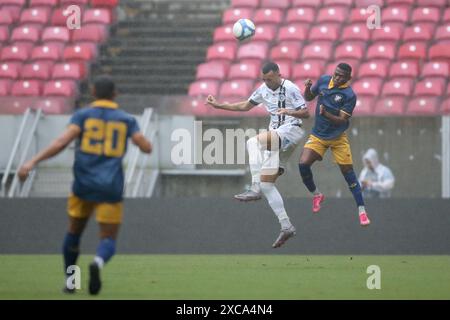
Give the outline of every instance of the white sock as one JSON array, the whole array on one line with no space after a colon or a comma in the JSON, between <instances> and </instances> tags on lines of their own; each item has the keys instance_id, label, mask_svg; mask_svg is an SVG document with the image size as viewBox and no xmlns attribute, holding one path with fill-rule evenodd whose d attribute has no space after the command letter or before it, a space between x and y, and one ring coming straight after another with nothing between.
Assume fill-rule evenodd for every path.
<instances>
[{"instance_id":1,"label":"white sock","mask_svg":"<svg viewBox=\"0 0 450 320\"><path fill-rule=\"evenodd\" d=\"M255 192L258 193L262 192L261 191L260 182L257 182L253 181L253 178L252 181L252 185L250 189Z\"/></svg>"},{"instance_id":2,"label":"white sock","mask_svg":"<svg viewBox=\"0 0 450 320\"><path fill-rule=\"evenodd\" d=\"M259 189L260 177L262 164L263 154L259 143L256 137L252 137L247 142L247 148L249 156L249 164L250 170L252 177L252 184L253 185L258 184L257 188ZM259 192L259 190L254 190L255 191ZM252 186L252 190L253 190L253 186Z\"/></svg>"},{"instance_id":3,"label":"white sock","mask_svg":"<svg viewBox=\"0 0 450 320\"><path fill-rule=\"evenodd\" d=\"M277 217L283 229L291 227L291 223L287 214L285 210L283 200L279 192L273 183L267 182L261 182L261 189L273 211Z\"/></svg>"},{"instance_id":4,"label":"white sock","mask_svg":"<svg viewBox=\"0 0 450 320\"><path fill-rule=\"evenodd\" d=\"M104 260L100 257L99 256L95 256L94 258L94 262L97 264L100 269L102 268L104 264Z\"/></svg>"},{"instance_id":5,"label":"white sock","mask_svg":"<svg viewBox=\"0 0 450 320\"><path fill-rule=\"evenodd\" d=\"M366 212L365 209L365 207L364 206L360 206L358 207L359 215L361 215L361 214Z\"/></svg>"}]
</instances>

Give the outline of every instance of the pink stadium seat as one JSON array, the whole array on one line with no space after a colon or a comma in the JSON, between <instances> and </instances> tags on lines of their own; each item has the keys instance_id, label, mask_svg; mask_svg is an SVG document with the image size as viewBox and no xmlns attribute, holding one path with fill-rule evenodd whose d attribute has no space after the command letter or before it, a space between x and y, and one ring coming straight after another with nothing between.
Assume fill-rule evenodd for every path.
<instances>
[{"instance_id":1,"label":"pink stadium seat","mask_svg":"<svg viewBox=\"0 0 450 320\"><path fill-rule=\"evenodd\" d=\"M389 7L389 6L394 5L406 5L413 6L415 2L415 0L385 0L385 5Z\"/></svg>"},{"instance_id":2,"label":"pink stadium seat","mask_svg":"<svg viewBox=\"0 0 450 320\"><path fill-rule=\"evenodd\" d=\"M367 20L371 14L367 9L368 6L356 6L358 7L352 9L350 13L350 20L351 24L358 23L366 23Z\"/></svg>"},{"instance_id":3,"label":"pink stadium seat","mask_svg":"<svg viewBox=\"0 0 450 320\"><path fill-rule=\"evenodd\" d=\"M342 40L354 40L369 41L370 37L370 31L365 23L354 23L356 24L351 24L345 27L344 28L342 32L341 39Z\"/></svg>"},{"instance_id":4,"label":"pink stadium seat","mask_svg":"<svg viewBox=\"0 0 450 320\"><path fill-rule=\"evenodd\" d=\"M64 7L60 8L57 8L53 11L51 19L51 25L54 26L66 26L67 24L67 17L62 13L67 9Z\"/></svg>"},{"instance_id":5,"label":"pink stadium seat","mask_svg":"<svg viewBox=\"0 0 450 320\"><path fill-rule=\"evenodd\" d=\"M449 98L445 100L444 100L441 105L441 112L446 113L444 114L449 114L450 112L450 98ZM1 96L1 92L0 94Z\"/></svg>"},{"instance_id":6,"label":"pink stadium seat","mask_svg":"<svg viewBox=\"0 0 450 320\"><path fill-rule=\"evenodd\" d=\"M442 21L445 22L450 22L450 8L449 8L445 9L445 10L443 14Z\"/></svg>"},{"instance_id":7,"label":"pink stadium seat","mask_svg":"<svg viewBox=\"0 0 450 320\"><path fill-rule=\"evenodd\" d=\"M361 60L363 56L365 51L365 45L360 42L344 42L335 48L335 60L346 58L355 59Z\"/></svg>"},{"instance_id":8,"label":"pink stadium seat","mask_svg":"<svg viewBox=\"0 0 450 320\"><path fill-rule=\"evenodd\" d=\"M91 43L78 43L80 44L76 44L70 45L65 47L63 55L63 59L67 61L72 60L79 60L88 61L95 58L97 54L97 48L95 44Z\"/></svg>"},{"instance_id":9,"label":"pink stadium seat","mask_svg":"<svg viewBox=\"0 0 450 320\"><path fill-rule=\"evenodd\" d=\"M276 36L277 32L277 28L275 25L271 24L260 25L256 26L255 34L252 40L255 41L272 41Z\"/></svg>"},{"instance_id":10,"label":"pink stadium seat","mask_svg":"<svg viewBox=\"0 0 450 320\"><path fill-rule=\"evenodd\" d=\"M50 16L50 8L46 7L38 7L34 8L30 8L23 10L20 16L19 22L22 24L37 24L44 25L48 23Z\"/></svg>"},{"instance_id":11,"label":"pink stadium seat","mask_svg":"<svg viewBox=\"0 0 450 320\"><path fill-rule=\"evenodd\" d=\"M348 14L348 8L344 7L330 7L326 6L319 10L319 12L317 18L317 22L320 23L342 23L346 18Z\"/></svg>"},{"instance_id":12,"label":"pink stadium seat","mask_svg":"<svg viewBox=\"0 0 450 320\"><path fill-rule=\"evenodd\" d=\"M431 6L442 7L446 6L447 2L447 0L417 0L416 3L416 5L421 6Z\"/></svg>"},{"instance_id":13,"label":"pink stadium seat","mask_svg":"<svg viewBox=\"0 0 450 320\"><path fill-rule=\"evenodd\" d=\"M398 59L425 59L426 55L427 43L425 42L413 41L415 42L408 42L401 45L398 51Z\"/></svg>"},{"instance_id":14,"label":"pink stadium seat","mask_svg":"<svg viewBox=\"0 0 450 320\"><path fill-rule=\"evenodd\" d=\"M323 0L323 5L324 7L329 6L335 6L333 5L344 6L350 7L354 4L354 0Z\"/></svg>"},{"instance_id":15,"label":"pink stadium seat","mask_svg":"<svg viewBox=\"0 0 450 320\"><path fill-rule=\"evenodd\" d=\"M114 8L118 5L119 1L120 0L90 0L90 3L92 7L107 7Z\"/></svg>"},{"instance_id":16,"label":"pink stadium seat","mask_svg":"<svg viewBox=\"0 0 450 320\"><path fill-rule=\"evenodd\" d=\"M416 25L415 26L411 26L406 28L404 31L403 37L403 41L409 41L413 40L426 41L432 38L433 34L431 28L425 28L424 26Z\"/></svg>"},{"instance_id":17,"label":"pink stadium seat","mask_svg":"<svg viewBox=\"0 0 450 320\"><path fill-rule=\"evenodd\" d=\"M409 96L412 92L413 84L413 80L405 78L396 78L384 83L382 90L382 95L385 96L405 96L403 97Z\"/></svg>"},{"instance_id":18,"label":"pink stadium seat","mask_svg":"<svg viewBox=\"0 0 450 320\"><path fill-rule=\"evenodd\" d=\"M106 37L106 31L104 25L87 25L80 28L82 29L77 29L73 30L72 40L73 42L82 41L98 42L97 43L104 41Z\"/></svg>"},{"instance_id":19,"label":"pink stadium seat","mask_svg":"<svg viewBox=\"0 0 450 320\"><path fill-rule=\"evenodd\" d=\"M231 8L224 11L222 20L223 24L229 24L233 25L236 21L242 18L252 19L253 15L253 10L249 8Z\"/></svg>"},{"instance_id":20,"label":"pink stadium seat","mask_svg":"<svg viewBox=\"0 0 450 320\"><path fill-rule=\"evenodd\" d=\"M358 77L360 78L373 77L386 77L388 73L390 62L391 61L383 60L375 60L367 62L366 62L360 65L358 71Z\"/></svg>"},{"instance_id":21,"label":"pink stadium seat","mask_svg":"<svg viewBox=\"0 0 450 320\"><path fill-rule=\"evenodd\" d=\"M309 36L309 40L313 42L322 40L333 41L337 40L339 37L340 24L334 24L326 23L324 24L319 24L315 25L310 29Z\"/></svg>"},{"instance_id":22,"label":"pink stadium seat","mask_svg":"<svg viewBox=\"0 0 450 320\"><path fill-rule=\"evenodd\" d=\"M70 41L70 33L68 28L59 26L52 26L50 27L46 27L43 32L41 38L42 42L50 42L54 41L66 43Z\"/></svg>"},{"instance_id":23,"label":"pink stadium seat","mask_svg":"<svg viewBox=\"0 0 450 320\"><path fill-rule=\"evenodd\" d=\"M376 98L375 98L371 96L358 95L354 111L353 112L353 116L365 116L370 115L372 114Z\"/></svg>"},{"instance_id":24,"label":"pink stadium seat","mask_svg":"<svg viewBox=\"0 0 450 320\"><path fill-rule=\"evenodd\" d=\"M308 23L312 23L315 19L315 11L313 8L309 7L299 7L295 8L292 8L288 10L286 20L289 23L295 22Z\"/></svg>"},{"instance_id":25,"label":"pink stadium seat","mask_svg":"<svg viewBox=\"0 0 450 320\"><path fill-rule=\"evenodd\" d=\"M5 47L3 47L1 51L1 56L0 60L3 61L8 61L12 60L17 61L24 61L28 59L29 57L29 52L32 46L33 45L22 43L18 43Z\"/></svg>"},{"instance_id":26,"label":"pink stadium seat","mask_svg":"<svg viewBox=\"0 0 450 320\"><path fill-rule=\"evenodd\" d=\"M31 26L27 26L17 27L12 30L11 39L11 41L23 41L36 42L39 40L40 36L40 28L33 26L29 25Z\"/></svg>"},{"instance_id":27,"label":"pink stadium seat","mask_svg":"<svg viewBox=\"0 0 450 320\"><path fill-rule=\"evenodd\" d=\"M427 7L419 7L415 9L414 10L411 17L411 22L415 23L418 22L431 22L435 23L439 21L440 17L440 9L435 7L431 7L425 6Z\"/></svg>"},{"instance_id":28,"label":"pink stadium seat","mask_svg":"<svg viewBox=\"0 0 450 320\"><path fill-rule=\"evenodd\" d=\"M449 41L450 39L450 22L449 22L445 24L437 27L434 37L434 39L438 41L443 40Z\"/></svg>"},{"instance_id":29,"label":"pink stadium seat","mask_svg":"<svg viewBox=\"0 0 450 320\"><path fill-rule=\"evenodd\" d=\"M30 7L44 7L46 6L51 7L55 7L58 5L59 1L60 0L30 0Z\"/></svg>"},{"instance_id":30,"label":"pink stadium seat","mask_svg":"<svg viewBox=\"0 0 450 320\"><path fill-rule=\"evenodd\" d=\"M5 78L14 80L18 78L19 77L19 73L22 66L22 64L17 62L5 62L0 64L0 78Z\"/></svg>"},{"instance_id":31,"label":"pink stadium seat","mask_svg":"<svg viewBox=\"0 0 450 320\"><path fill-rule=\"evenodd\" d=\"M302 52L302 59L316 59L327 60L330 58L332 51L331 52L332 47L332 43L328 42L316 42L318 43L313 43L306 46L304 48Z\"/></svg>"},{"instance_id":32,"label":"pink stadium seat","mask_svg":"<svg viewBox=\"0 0 450 320\"><path fill-rule=\"evenodd\" d=\"M48 43L50 44L45 44L41 46L35 47L33 49L31 55L31 60L49 60L56 61L60 59L62 55L62 45L60 44Z\"/></svg>"},{"instance_id":33,"label":"pink stadium seat","mask_svg":"<svg viewBox=\"0 0 450 320\"><path fill-rule=\"evenodd\" d=\"M446 44L440 43L430 46L428 52L428 57L430 60L441 59L450 59L450 52L448 43Z\"/></svg>"},{"instance_id":34,"label":"pink stadium seat","mask_svg":"<svg viewBox=\"0 0 450 320\"><path fill-rule=\"evenodd\" d=\"M252 59L263 60L267 58L268 54L268 50L269 48L268 43L264 42L251 42L240 46L237 53L237 58L240 59Z\"/></svg>"},{"instance_id":35,"label":"pink stadium seat","mask_svg":"<svg viewBox=\"0 0 450 320\"><path fill-rule=\"evenodd\" d=\"M322 0L292 0L292 6L295 7L308 7L317 8L321 6L322 2Z\"/></svg>"},{"instance_id":36,"label":"pink stadium seat","mask_svg":"<svg viewBox=\"0 0 450 320\"><path fill-rule=\"evenodd\" d=\"M8 96L10 93L11 88L12 84L12 81L8 79L0 79L0 96Z\"/></svg>"},{"instance_id":37,"label":"pink stadium seat","mask_svg":"<svg viewBox=\"0 0 450 320\"><path fill-rule=\"evenodd\" d=\"M84 64L71 62L72 63L63 62L65 63L58 63L54 65L52 73L52 79L65 79L80 80L84 78L86 72Z\"/></svg>"},{"instance_id":38,"label":"pink stadium seat","mask_svg":"<svg viewBox=\"0 0 450 320\"><path fill-rule=\"evenodd\" d=\"M0 8L0 25L4 25L8 26L12 24L14 20L9 11L5 10L2 8Z\"/></svg>"},{"instance_id":39,"label":"pink stadium seat","mask_svg":"<svg viewBox=\"0 0 450 320\"><path fill-rule=\"evenodd\" d=\"M11 94L17 96L38 96L41 94L42 88L42 84L40 81L34 80L21 80L14 82L14 83L11 90Z\"/></svg>"},{"instance_id":40,"label":"pink stadium seat","mask_svg":"<svg viewBox=\"0 0 450 320\"><path fill-rule=\"evenodd\" d=\"M209 79L222 80L226 78L228 69L228 63L224 63L216 61L217 62L209 62L200 64L197 68L196 79L200 80L201 79Z\"/></svg>"},{"instance_id":41,"label":"pink stadium seat","mask_svg":"<svg viewBox=\"0 0 450 320\"><path fill-rule=\"evenodd\" d=\"M417 82L414 90L414 94L417 96L439 96L444 95L445 91L445 86L446 80L442 78L427 78L423 80L418 82Z\"/></svg>"},{"instance_id":42,"label":"pink stadium seat","mask_svg":"<svg viewBox=\"0 0 450 320\"><path fill-rule=\"evenodd\" d=\"M450 63L448 62L431 61L424 64L422 68L421 77L441 77L448 78L450 75Z\"/></svg>"},{"instance_id":43,"label":"pink stadium seat","mask_svg":"<svg viewBox=\"0 0 450 320\"><path fill-rule=\"evenodd\" d=\"M419 76L419 66L417 61L413 60L400 60L391 64L390 68L389 69L389 77L393 78L398 77L404 77L415 78Z\"/></svg>"},{"instance_id":44,"label":"pink stadium seat","mask_svg":"<svg viewBox=\"0 0 450 320\"><path fill-rule=\"evenodd\" d=\"M393 60L395 56L396 52L396 42L390 42L382 41L380 42L376 42L374 43L368 48L366 57L368 60L375 59L386 59Z\"/></svg>"},{"instance_id":45,"label":"pink stadium seat","mask_svg":"<svg viewBox=\"0 0 450 320\"><path fill-rule=\"evenodd\" d=\"M284 9L288 8L291 4L291 0L261 0L260 6L263 8L277 8Z\"/></svg>"},{"instance_id":46,"label":"pink stadium seat","mask_svg":"<svg viewBox=\"0 0 450 320\"><path fill-rule=\"evenodd\" d=\"M247 98L251 93L253 82L252 80L234 80L232 81L228 81L223 83L220 87L219 96L225 97L235 97L233 96Z\"/></svg>"},{"instance_id":47,"label":"pink stadium seat","mask_svg":"<svg viewBox=\"0 0 450 320\"><path fill-rule=\"evenodd\" d=\"M300 63L295 64L293 68L293 79L305 79L310 78L315 80L319 78L323 73L323 63L322 63L318 61L311 60L313 61L303 61Z\"/></svg>"},{"instance_id":48,"label":"pink stadium seat","mask_svg":"<svg viewBox=\"0 0 450 320\"><path fill-rule=\"evenodd\" d=\"M36 109L42 109L42 111L46 114L61 114L70 113L72 108L71 105L70 101L65 97L44 97L46 98L39 99L34 101L33 108Z\"/></svg>"},{"instance_id":49,"label":"pink stadium seat","mask_svg":"<svg viewBox=\"0 0 450 320\"><path fill-rule=\"evenodd\" d=\"M260 2L260 0L232 0L231 3L231 7L248 7L255 8L259 6Z\"/></svg>"},{"instance_id":50,"label":"pink stadium seat","mask_svg":"<svg viewBox=\"0 0 450 320\"><path fill-rule=\"evenodd\" d=\"M264 23L272 23L277 24L281 23L281 22L283 18L283 11L279 9L267 9L261 8L256 11L253 20L256 25Z\"/></svg>"},{"instance_id":51,"label":"pink stadium seat","mask_svg":"<svg viewBox=\"0 0 450 320\"><path fill-rule=\"evenodd\" d=\"M208 80L201 80L203 81L198 81L191 83L189 87L188 94L190 96L207 96L211 94L211 95L216 96L218 92L219 87L219 83L220 82L211 80L207 81Z\"/></svg>"},{"instance_id":52,"label":"pink stadium seat","mask_svg":"<svg viewBox=\"0 0 450 320\"><path fill-rule=\"evenodd\" d=\"M107 9L103 8L97 8L93 9L89 9L85 11L84 10L83 19L83 24L96 23L108 24L112 23L112 18L111 11Z\"/></svg>"},{"instance_id":53,"label":"pink stadium seat","mask_svg":"<svg viewBox=\"0 0 450 320\"><path fill-rule=\"evenodd\" d=\"M390 97L384 98L384 97L377 101L373 113L375 115L403 115L404 111L405 101L404 97Z\"/></svg>"},{"instance_id":54,"label":"pink stadium seat","mask_svg":"<svg viewBox=\"0 0 450 320\"><path fill-rule=\"evenodd\" d=\"M27 108L31 106L35 100L35 98L23 97L17 97L5 96L0 98L0 114L10 114L23 115L23 114ZM1 84L0 87L0 96L2 96L1 88Z\"/></svg>"},{"instance_id":55,"label":"pink stadium seat","mask_svg":"<svg viewBox=\"0 0 450 320\"><path fill-rule=\"evenodd\" d=\"M207 51L207 60L222 59L226 60L230 60L230 61L234 59L236 54L236 43L232 43L226 42L225 43L221 43L215 44L209 47Z\"/></svg>"},{"instance_id":56,"label":"pink stadium seat","mask_svg":"<svg viewBox=\"0 0 450 320\"><path fill-rule=\"evenodd\" d=\"M258 61L249 61L247 62L243 62L231 65L228 77L228 79L232 80L241 79L246 79L253 80L259 77L260 77L260 73L261 63Z\"/></svg>"},{"instance_id":57,"label":"pink stadium seat","mask_svg":"<svg viewBox=\"0 0 450 320\"><path fill-rule=\"evenodd\" d=\"M48 80L50 77L53 64L52 62L44 61L35 61L37 62L30 63L23 65L21 72L21 75L22 79L29 79Z\"/></svg>"},{"instance_id":58,"label":"pink stadium seat","mask_svg":"<svg viewBox=\"0 0 450 320\"><path fill-rule=\"evenodd\" d=\"M1 3L1 5L12 5L21 7L25 6L26 2L26 0L2 0Z\"/></svg>"},{"instance_id":59,"label":"pink stadium seat","mask_svg":"<svg viewBox=\"0 0 450 320\"><path fill-rule=\"evenodd\" d=\"M401 24L395 23L387 23L382 25L384 26L380 29L376 29L372 31L372 38L371 36L372 41L378 41L382 40L391 41L396 41L401 39L403 31L403 27Z\"/></svg>"},{"instance_id":60,"label":"pink stadium seat","mask_svg":"<svg viewBox=\"0 0 450 320\"><path fill-rule=\"evenodd\" d=\"M395 5L384 8L381 13L381 19L383 23L390 22L395 22L406 23L409 19L410 11L410 7L408 6Z\"/></svg>"},{"instance_id":61,"label":"pink stadium seat","mask_svg":"<svg viewBox=\"0 0 450 320\"><path fill-rule=\"evenodd\" d=\"M8 26L0 26L0 45L3 41L4 43L8 42L9 38L9 30Z\"/></svg>"},{"instance_id":62,"label":"pink stadium seat","mask_svg":"<svg viewBox=\"0 0 450 320\"><path fill-rule=\"evenodd\" d=\"M448 83L446 93L447 91L447 96L450 96L450 83Z\"/></svg>"},{"instance_id":63,"label":"pink stadium seat","mask_svg":"<svg viewBox=\"0 0 450 320\"><path fill-rule=\"evenodd\" d=\"M411 115L432 115L436 114L439 108L438 107L438 98L434 97L418 97L413 99L408 103L406 111L406 114Z\"/></svg>"},{"instance_id":64,"label":"pink stadium seat","mask_svg":"<svg viewBox=\"0 0 450 320\"><path fill-rule=\"evenodd\" d=\"M8 15L12 18L13 22L18 22L22 8L18 6L11 6L5 5L1 7L3 13L8 11Z\"/></svg>"},{"instance_id":65,"label":"pink stadium seat","mask_svg":"<svg viewBox=\"0 0 450 320\"><path fill-rule=\"evenodd\" d=\"M88 4L89 0L60 0L60 4L63 6L74 5L83 5L83 6Z\"/></svg>"},{"instance_id":66,"label":"pink stadium seat","mask_svg":"<svg viewBox=\"0 0 450 320\"><path fill-rule=\"evenodd\" d=\"M378 96L381 90L382 80L381 78L366 78L368 79L363 79L356 81L351 85L353 89L357 95L374 96Z\"/></svg>"},{"instance_id":67,"label":"pink stadium seat","mask_svg":"<svg viewBox=\"0 0 450 320\"><path fill-rule=\"evenodd\" d=\"M236 41L236 40L233 34L233 25L224 25L226 26L221 26L215 29L213 37L213 40L215 43L225 41Z\"/></svg>"},{"instance_id":68,"label":"pink stadium seat","mask_svg":"<svg viewBox=\"0 0 450 320\"><path fill-rule=\"evenodd\" d=\"M283 78L291 78L292 70L292 62L287 60L275 60L275 63L277 63L279 67L281 76Z\"/></svg>"},{"instance_id":69,"label":"pink stadium seat","mask_svg":"<svg viewBox=\"0 0 450 320\"><path fill-rule=\"evenodd\" d=\"M270 57L273 60L289 60L293 61L297 60L300 56L301 48L300 42L295 41L297 42L285 42L271 48Z\"/></svg>"},{"instance_id":70,"label":"pink stadium seat","mask_svg":"<svg viewBox=\"0 0 450 320\"><path fill-rule=\"evenodd\" d=\"M300 41L305 40L307 37L307 31L309 27L305 24L294 23L282 27L279 29L278 36L278 41L291 41L289 40Z\"/></svg>"},{"instance_id":71,"label":"pink stadium seat","mask_svg":"<svg viewBox=\"0 0 450 320\"><path fill-rule=\"evenodd\" d=\"M46 82L44 86L43 93L44 96L67 96L65 97L75 96L77 93L77 87L74 81L68 80L51 80L53 81Z\"/></svg>"}]
</instances>

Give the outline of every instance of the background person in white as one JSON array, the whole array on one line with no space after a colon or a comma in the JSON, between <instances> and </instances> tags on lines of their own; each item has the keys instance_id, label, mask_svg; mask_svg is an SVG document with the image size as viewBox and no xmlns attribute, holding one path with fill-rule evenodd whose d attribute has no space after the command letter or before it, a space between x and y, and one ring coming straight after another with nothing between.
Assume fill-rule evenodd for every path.
<instances>
[{"instance_id":1,"label":"background person in white","mask_svg":"<svg viewBox=\"0 0 450 320\"><path fill-rule=\"evenodd\" d=\"M363 157L364 168L361 172L359 178L363 193L364 198L387 198L391 196L391 191L394 186L395 180L394 176L389 168L380 163L378 159L378 155L376 150L372 148L369 148Z\"/></svg>"},{"instance_id":2,"label":"background person in white","mask_svg":"<svg viewBox=\"0 0 450 320\"><path fill-rule=\"evenodd\" d=\"M295 235L295 228L291 223L284 207L283 199L275 186L276 179L284 170L280 168L280 156L282 161L286 160L304 136L304 131L301 127L302 123L301 118L309 118L309 113L307 107L298 87L290 81L282 78L277 64L268 61L262 68L262 78L264 82L251 96L248 100L231 104L218 102L210 94L205 102L215 108L233 111L247 111L262 103L270 114L271 119L268 131L251 138L247 142L247 148L249 155L250 170L252 175L252 186L250 190L235 196L236 199L243 201L257 200L261 198L261 192L265 195L269 204L276 215L281 225L281 233L273 245L274 248L280 247L286 240Z\"/></svg>"}]
</instances>

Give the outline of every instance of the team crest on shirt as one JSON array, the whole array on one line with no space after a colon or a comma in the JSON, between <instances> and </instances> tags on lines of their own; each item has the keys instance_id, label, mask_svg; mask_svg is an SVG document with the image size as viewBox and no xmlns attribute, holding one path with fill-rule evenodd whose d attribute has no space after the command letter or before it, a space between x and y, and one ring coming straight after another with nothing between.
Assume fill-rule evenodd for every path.
<instances>
[{"instance_id":1,"label":"team crest on shirt","mask_svg":"<svg viewBox=\"0 0 450 320\"><path fill-rule=\"evenodd\" d=\"M334 95L333 99L335 103L341 103L343 100L343 96L339 94L335 94L337 95Z\"/></svg>"},{"instance_id":2,"label":"team crest on shirt","mask_svg":"<svg viewBox=\"0 0 450 320\"><path fill-rule=\"evenodd\" d=\"M279 101L281 101L282 102L286 100L286 96L284 94L280 94L279 97Z\"/></svg>"}]
</instances>

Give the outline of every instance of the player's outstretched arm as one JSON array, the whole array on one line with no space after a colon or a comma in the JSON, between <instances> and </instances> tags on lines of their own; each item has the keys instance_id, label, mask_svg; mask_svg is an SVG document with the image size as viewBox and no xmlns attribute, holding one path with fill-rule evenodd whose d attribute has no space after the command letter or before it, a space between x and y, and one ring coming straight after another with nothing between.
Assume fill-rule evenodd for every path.
<instances>
[{"instance_id":1,"label":"player's outstretched arm","mask_svg":"<svg viewBox=\"0 0 450 320\"><path fill-rule=\"evenodd\" d=\"M304 84L305 84L304 97L306 101L312 101L316 96L311 90L311 85L312 87L313 83L311 79L307 79Z\"/></svg>"},{"instance_id":2,"label":"player's outstretched arm","mask_svg":"<svg viewBox=\"0 0 450 320\"><path fill-rule=\"evenodd\" d=\"M279 115L284 115L282 114L288 115L293 117L298 118L306 119L310 117L309 110L308 108L298 109L300 110L287 109L283 109L281 108L277 110L276 114Z\"/></svg>"},{"instance_id":3,"label":"player's outstretched arm","mask_svg":"<svg viewBox=\"0 0 450 320\"><path fill-rule=\"evenodd\" d=\"M71 124L60 136L51 143L48 147L37 154L30 160L21 166L18 173L19 177L22 181L26 179L30 171L38 164L42 161L55 156L65 149L72 141L80 135L81 129L77 125Z\"/></svg>"},{"instance_id":4,"label":"player's outstretched arm","mask_svg":"<svg viewBox=\"0 0 450 320\"><path fill-rule=\"evenodd\" d=\"M220 109L232 111L248 111L254 107L255 105L253 104L249 101L245 101L234 103L224 103L222 104L218 102L217 101L214 96L210 95L209 95L206 100L205 104L208 104L215 108Z\"/></svg>"},{"instance_id":5,"label":"player's outstretched arm","mask_svg":"<svg viewBox=\"0 0 450 320\"><path fill-rule=\"evenodd\" d=\"M137 132L132 135L131 139L134 144L139 147L140 150L145 153L150 154L152 151L152 145L150 141L140 132Z\"/></svg>"}]
</instances>

